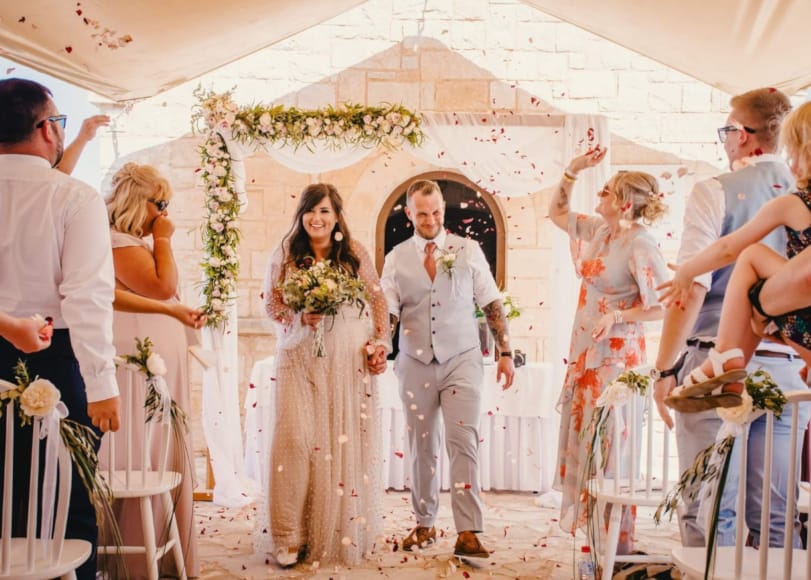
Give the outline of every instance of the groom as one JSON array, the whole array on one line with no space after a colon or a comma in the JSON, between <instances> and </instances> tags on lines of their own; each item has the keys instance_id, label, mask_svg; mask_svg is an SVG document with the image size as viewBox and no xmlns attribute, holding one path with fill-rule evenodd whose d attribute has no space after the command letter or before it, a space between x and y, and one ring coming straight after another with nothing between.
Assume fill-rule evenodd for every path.
<instances>
[{"instance_id":1,"label":"groom","mask_svg":"<svg viewBox=\"0 0 811 580\"><path fill-rule=\"evenodd\" d=\"M500 294L478 242L447 233L444 228L445 201L437 183L419 179L407 191L406 215L415 227L414 236L396 246L386 257L381 280L394 326L399 318L399 352L395 366L407 420L412 467L412 504L418 523L403 541L402 548L408 550L433 544L436 538L435 519L437 514L440 475L437 471L440 437L440 411L444 420L446 445L450 461L452 510L458 535L454 553L461 557L488 558L489 554L475 535L483 529L478 460L480 405L480 392L483 375L482 358L474 310L476 303L482 307L499 351L497 380L504 378L503 389L508 389L513 381L514 369L505 316Z\"/></svg>"}]
</instances>

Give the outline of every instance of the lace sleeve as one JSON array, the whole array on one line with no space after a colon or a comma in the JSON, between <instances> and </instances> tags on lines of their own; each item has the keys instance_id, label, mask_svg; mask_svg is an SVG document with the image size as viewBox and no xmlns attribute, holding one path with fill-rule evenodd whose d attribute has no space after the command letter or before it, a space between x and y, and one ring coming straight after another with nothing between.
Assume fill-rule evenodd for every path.
<instances>
[{"instance_id":1,"label":"lace sleeve","mask_svg":"<svg viewBox=\"0 0 811 580\"><path fill-rule=\"evenodd\" d=\"M353 242L353 250L360 260L359 276L364 283L368 297L374 326L374 340L375 344L383 346L388 354L392 351L388 308L379 277L372 261L367 251L360 243Z\"/></svg>"},{"instance_id":2,"label":"lace sleeve","mask_svg":"<svg viewBox=\"0 0 811 580\"><path fill-rule=\"evenodd\" d=\"M277 338L277 347L283 349L289 349L295 347L307 336L309 329L302 325L300 313L295 313L283 302L279 285L280 275L282 271L284 260L284 248L280 245L271 256L263 284L261 296L266 314L271 319Z\"/></svg>"}]
</instances>

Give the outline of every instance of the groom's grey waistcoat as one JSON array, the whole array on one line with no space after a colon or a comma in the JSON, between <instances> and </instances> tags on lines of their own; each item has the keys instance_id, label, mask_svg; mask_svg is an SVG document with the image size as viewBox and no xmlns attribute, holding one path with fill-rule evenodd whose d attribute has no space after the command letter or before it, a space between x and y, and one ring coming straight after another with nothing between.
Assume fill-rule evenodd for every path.
<instances>
[{"instance_id":1,"label":"groom's grey waistcoat","mask_svg":"<svg viewBox=\"0 0 811 580\"><path fill-rule=\"evenodd\" d=\"M469 245L477 243L448 233L443 252L457 254L450 274L445 272L439 259L440 251L436 251L437 267L435 279L432 283L424 267L424 255L420 255L413 239L409 239L397 245L391 253L397 253L395 279L400 300L400 318L399 347L401 351L425 364L429 364L434 358L441 364L463 352L480 346L475 313L472 271L468 264L470 252Z\"/></svg>"}]
</instances>

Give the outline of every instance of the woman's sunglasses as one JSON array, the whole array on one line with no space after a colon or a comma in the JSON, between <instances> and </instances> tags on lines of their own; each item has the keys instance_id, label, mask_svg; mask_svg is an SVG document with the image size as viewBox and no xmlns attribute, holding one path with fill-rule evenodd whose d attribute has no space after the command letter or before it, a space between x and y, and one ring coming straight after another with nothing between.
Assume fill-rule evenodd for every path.
<instances>
[{"instance_id":1,"label":"woman's sunglasses","mask_svg":"<svg viewBox=\"0 0 811 580\"><path fill-rule=\"evenodd\" d=\"M167 200L162 200L148 199L149 202L154 204L158 210L158 211L162 212L167 209L169 205L169 201Z\"/></svg>"}]
</instances>

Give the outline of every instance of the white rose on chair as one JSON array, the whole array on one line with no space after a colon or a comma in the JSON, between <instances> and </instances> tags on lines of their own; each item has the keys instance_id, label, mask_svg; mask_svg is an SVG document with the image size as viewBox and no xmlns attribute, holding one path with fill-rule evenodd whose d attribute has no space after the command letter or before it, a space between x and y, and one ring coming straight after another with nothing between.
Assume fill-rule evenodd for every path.
<instances>
[{"instance_id":1,"label":"white rose on chair","mask_svg":"<svg viewBox=\"0 0 811 580\"><path fill-rule=\"evenodd\" d=\"M45 379L38 379L31 382L24 390L19 398L20 406L23 412L29 416L36 416L40 417L48 415L55 407L62 397L59 391L53 383Z\"/></svg>"},{"instance_id":2,"label":"white rose on chair","mask_svg":"<svg viewBox=\"0 0 811 580\"><path fill-rule=\"evenodd\" d=\"M159 376L160 375L164 375L167 373L167 369L166 365L164 361L160 355L156 353L151 353L148 357L146 361L146 365L147 369L151 375Z\"/></svg>"}]
</instances>

